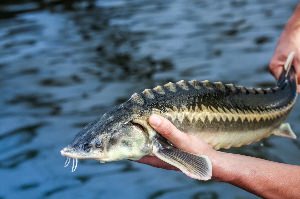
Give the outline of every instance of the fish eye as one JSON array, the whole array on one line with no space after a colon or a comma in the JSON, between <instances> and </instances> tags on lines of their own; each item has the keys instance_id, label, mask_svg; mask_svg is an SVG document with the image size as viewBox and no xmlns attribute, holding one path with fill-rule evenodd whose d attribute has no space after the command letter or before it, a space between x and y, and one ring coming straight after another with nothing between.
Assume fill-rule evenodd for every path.
<instances>
[{"instance_id":1,"label":"fish eye","mask_svg":"<svg viewBox=\"0 0 300 199\"><path fill-rule=\"evenodd\" d=\"M96 148L101 148L102 146L100 142L96 142L95 145Z\"/></svg>"},{"instance_id":2,"label":"fish eye","mask_svg":"<svg viewBox=\"0 0 300 199\"><path fill-rule=\"evenodd\" d=\"M91 150L92 146L92 145L88 143L84 143L86 144L83 144L83 149L85 152L89 152Z\"/></svg>"}]
</instances>

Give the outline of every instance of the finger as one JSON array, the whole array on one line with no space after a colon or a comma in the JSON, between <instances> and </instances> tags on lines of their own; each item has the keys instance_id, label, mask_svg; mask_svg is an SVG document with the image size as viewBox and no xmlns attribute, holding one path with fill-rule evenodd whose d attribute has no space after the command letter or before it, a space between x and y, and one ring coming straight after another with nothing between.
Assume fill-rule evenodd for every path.
<instances>
[{"instance_id":1,"label":"finger","mask_svg":"<svg viewBox=\"0 0 300 199\"><path fill-rule=\"evenodd\" d=\"M186 147L187 143L189 143L187 135L183 133L174 126L170 121L166 119L161 116L157 115L151 115L149 119L149 122L152 127L159 133L177 147L184 150L187 146Z\"/></svg>"},{"instance_id":2,"label":"finger","mask_svg":"<svg viewBox=\"0 0 300 199\"><path fill-rule=\"evenodd\" d=\"M283 66L276 66L278 67L274 67L274 68L270 70L271 74L278 80L283 70Z\"/></svg>"},{"instance_id":3,"label":"finger","mask_svg":"<svg viewBox=\"0 0 300 199\"><path fill-rule=\"evenodd\" d=\"M287 55L283 53L275 53L270 62L269 66L269 70L276 78L277 79L279 78L283 70L283 66L284 66L287 59L288 55ZM296 71L298 75L300 71L298 71L299 67L299 59L297 55L297 53L292 63L296 70Z\"/></svg>"},{"instance_id":4,"label":"finger","mask_svg":"<svg viewBox=\"0 0 300 199\"><path fill-rule=\"evenodd\" d=\"M269 70L273 76L277 79L279 79L280 76L283 70L284 62L277 60L272 60L269 66Z\"/></svg>"},{"instance_id":5,"label":"finger","mask_svg":"<svg viewBox=\"0 0 300 199\"><path fill-rule=\"evenodd\" d=\"M139 161L138 159L137 162L153 166L153 167L166 169L169 170L177 170L179 169L161 160L154 156L146 156L142 157Z\"/></svg>"}]
</instances>

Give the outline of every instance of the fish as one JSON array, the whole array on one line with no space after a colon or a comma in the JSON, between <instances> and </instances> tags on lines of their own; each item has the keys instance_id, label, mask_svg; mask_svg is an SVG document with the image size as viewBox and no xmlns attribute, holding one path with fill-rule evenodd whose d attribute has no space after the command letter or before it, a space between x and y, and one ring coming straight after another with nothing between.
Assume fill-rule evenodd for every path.
<instances>
[{"instance_id":1,"label":"fish","mask_svg":"<svg viewBox=\"0 0 300 199\"><path fill-rule=\"evenodd\" d=\"M180 130L185 133L192 134L208 143L216 150L233 147L239 147L253 143L272 135L282 136L297 139L289 124L284 122L295 104L297 96L297 80L294 68L291 64L295 53L291 53L284 66L283 71L275 86L271 88L253 88L218 82L192 80L188 81L182 80L175 83L170 82L162 86L157 86L152 89L146 89L140 93L134 93L129 100L115 107L93 122L84 127L75 137L71 143L60 151L62 156L68 157L64 166L69 166L72 158L72 171L76 170L79 159L93 159L102 163L127 159L132 160L138 160L143 157L149 155L155 156L164 161L176 167L188 176L198 180L209 180L212 176L212 162L205 154L197 155L186 152L177 148L153 129L148 122L150 115L157 114L168 119Z\"/></svg>"}]
</instances>

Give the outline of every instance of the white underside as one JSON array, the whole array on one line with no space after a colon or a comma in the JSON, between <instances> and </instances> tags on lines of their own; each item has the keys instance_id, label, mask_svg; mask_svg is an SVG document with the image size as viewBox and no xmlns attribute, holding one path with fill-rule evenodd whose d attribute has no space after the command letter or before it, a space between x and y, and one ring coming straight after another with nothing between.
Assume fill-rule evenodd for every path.
<instances>
[{"instance_id":1,"label":"white underside","mask_svg":"<svg viewBox=\"0 0 300 199\"><path fill-rule=\"evenodd\" d=\"M215 149L235 147L239 147L245 145L247 145L260 140L269 136L272 134L272 130L269 128L264 128L264 129L235 132L201 132L191 133L193 136L198 137L214 147Z\"/></svg>"}]
</instances>

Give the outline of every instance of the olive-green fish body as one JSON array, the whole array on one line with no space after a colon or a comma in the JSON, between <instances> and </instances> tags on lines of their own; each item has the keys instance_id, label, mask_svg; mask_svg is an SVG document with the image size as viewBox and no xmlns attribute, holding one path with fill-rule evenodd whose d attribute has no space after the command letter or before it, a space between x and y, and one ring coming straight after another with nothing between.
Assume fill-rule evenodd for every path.
<instances>
[{"instance_id":1,"label":"olive-green fish body","mask_svg":"<svg viewBox=\"0 0 300 199\"><path fill-rule=\"evenodd\" d=\"M204 155L198 156L180 150L173 146L149 125L148 120L151 114L158 114L168 119L179 129L184 133L193 134L195 139L199 138L212 145L215 149L237 147L252 143L273 134L292 138L296 138L288 123L283 123L295 103L297 95L297 81L294 69L291 65L294 54L291 54L275 87L267 89L255 88L250 88L217 82L201 81L194 80L188 81L183 80L175 83L170 82L162 86L158 86L152 89L147 89L140 93L134 93L128 101L116 107L94 122L86 126L75 138L71 144L62 150L61 154L68 157L66 167L73 157L73 164L72 171L76 170L77 164L77 159L94 159L103 162L127 159L136 160L147 155L154 155L166 162L178 168L190 177L201 180L211 179L212 171L211 161Z\"/></svg>"},{"instance_id":2,"label":"olive-green fish body","mask_svg":"<svg viewBox=\"0 0 300 199\"><path fill-rule=\"evenodd\" d=\"M224 148L237 147L254 142L278 132L276 130L286 118L294 104L297 96L295 92L290 90L295 90L296 84L292 82L288 82L280 87L277 86L271 89L262 89L248 88L240 86L235 86L231 84L224 84L217 82L213 83L206 81L199 81L194 80L190 81L182 81L175 83L169 83L163 86L158 86L152 90L148 89L139 94L134 94L131 98L128 103L136 103L137 107L134 109L136 117L132 120L145 126L150 115L154 113L167 118L178 128L184 132L193 134L207 142L217 149ZM144 122L140 119L143 118Z\"/></svg>"}]
</instances>

